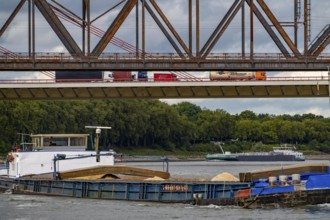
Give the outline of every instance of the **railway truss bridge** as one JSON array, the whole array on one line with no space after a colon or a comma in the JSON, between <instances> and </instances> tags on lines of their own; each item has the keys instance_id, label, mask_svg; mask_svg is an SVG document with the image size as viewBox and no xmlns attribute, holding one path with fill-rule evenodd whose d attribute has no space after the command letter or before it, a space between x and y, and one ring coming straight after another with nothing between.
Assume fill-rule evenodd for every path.
<instances>
[{"instance_id":1,"label":"railway truss bridge","mask_svg":"<svg viewBox=\"0 0 330 220\"><path fill-rule=\"evenodd\" d=\"M315 0L298 0L282 1L286 10L292 14L290 21L283 21L274 6L274 1L260 0L216 0L217 4L213 4L213 10L220 12L211 19L214 25L211 32L204 31L205 25L208 21L203 20L209 9L211 14L210 1L190 0L182 1L137 0L97 1L83 0L74 2L61 0L18 0L14 1L0 0L2 6L11 11L0 24L0 71L43 71L51 77L50 71L59 70L160 70L181 72L182 76L190 77L186 71L225 70L240 70L249 71L262 70L266 71L319 70L326 70L330 62L330 54L325 53L330 40L330 24L324 24L320 30L311 37L313 11L311 6ZM45 37L44 30L37 25L43 26L47 25L65 52L61 53L36 49L39 44L39 40ZM235 32L235 44L240 52L236 53L226 53L220 49L228 43L224 37L233 21L241 23ZM157 52L157 45L152 45L152 38L158 38L151 34L156 28L164 39L169 53ZM263 29L265 36L274 46L276 52L260 51L264 46L259 42L256 30ZM16 27L21 28L20 34L15 46L9 45L9 40ZM172 8L178 8L180 3L183 13L178 19L173 19ZM127 34L131 42L125 41L117 37L123 29L132 31ZM15 51L11 48L26 48L26 51ZM155 25L152 30L148 29L151 22ZM102 29L96 25L103 21ZM176 4L169 8L169 2ZM228 4L219 4L221 1ZM27 35L22 36L25 30ZM125 26L129 22L130 27ZM26 19L21 18L26 15Z\"/></svg>"}]
</instances>

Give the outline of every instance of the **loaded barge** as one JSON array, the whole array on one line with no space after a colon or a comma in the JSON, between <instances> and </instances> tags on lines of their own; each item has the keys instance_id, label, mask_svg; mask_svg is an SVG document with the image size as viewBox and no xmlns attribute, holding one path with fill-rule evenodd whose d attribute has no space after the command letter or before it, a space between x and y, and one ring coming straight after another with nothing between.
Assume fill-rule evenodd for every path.
<instances>
[{"instance_id":1,"label":"loaded barge","mask_svg":"<svg viewBox=\"0 0 330 220\"><path fill-rule=\"evenodd\" d=\"M86 151L88 135L84 134L80 135L72 134L39 134L37 135L31 135L32 139L32 144L28 147L25 145L16 151L8 153L8 165L6 169L0 171L0 186L4 191L9 189L14 193L65 196L84 198L162 202L204 204L210 202L220 204L234 204L237 192L241 189L246 189L250 187L250 183L240 183L236 177L228 175L214 179L188 178L172 178L168 172L168 160L165 158L159 158L163 163L164 170L162 171L119 165L115 164L116 153L112 151Z\"/></svg>"},{"instance_id":2,"label":"loaded barge","mask_svg":"<svg viewBox=\"0 0 330 220\"><path fill-rule=\"evenodd\" d=\"M55 135L39 135L39 142L35 141L31 151L22 149L18 152L12 152L8 155L9 165L5 170L0 171L0 189L10 190L14 193L48 195L65 196L83 198L120 200L145 201L175 203L186 203L202 205L212 204L217 205L234 205L249 208L278 207L289 207L310 204L330 203L330 171L328 164L302 164L268 170L244 173L240 173L238 179L227 173L223 173L211 179L193 178L172 178L167 170L160 171L120 165L115 165L115 152L100 152L96 153L67 150L63 148L71 146L71 141L67 140L66 146L61 145L61 150L56 149L36 150L40 143L48 143L47 138L57 139ZM164 167L168 167L167 160L163 158ZM61 141L65 139L62 134ZM77 168L80 163L81 167Z\"/></svg>"}]
</instances>

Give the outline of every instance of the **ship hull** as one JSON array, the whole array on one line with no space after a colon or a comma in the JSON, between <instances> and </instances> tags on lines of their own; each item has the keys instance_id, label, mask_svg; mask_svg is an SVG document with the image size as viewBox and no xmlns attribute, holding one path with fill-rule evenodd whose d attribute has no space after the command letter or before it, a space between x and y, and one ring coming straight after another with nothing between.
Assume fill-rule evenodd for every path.
<instances>
[{"instance_id":1,"label":"ship hull","mask_svg":"<svg viewBox=\"0 0 330 220\"><path fill-rule=\"evenodd\" d=\"M237 160L240 161L295 161L295 156L293 155L238 155Z\"/></svg>"},{"instance_id":2,"label":"ship hull","mask_svg":"<svg viewBox=\"0 0 330 220\"><path fill-rule=\"evenodd\" d=\"M210 154L212 155L207 155L206 158L208 160L214 160L233 161L250 161L252 162L257 161L255 162L262 161L304 161L302 160L297 160L295 156L293 155L252 155L254 154L248 155L237 155L233 154L229 155L219 154Z\"/></svg>"},{"instance_id":3,"label":"ship hull","mask_svg":"<svg viewBox=\"0 0 330 220\"><path fill-rule=\"evenodd\" d=\"M81 198L100 199L118 200L139 201L159 202L170 203L188 203L202 205L216 204L227 205L234 205L236 202L236 195L239 190L251 188L249 183L213 181L165 181L148 181L142 180L140 181L128 180L64 180L23 178L11 179L0 177L0 184L4 190L11 189L13 193L18 194L46 195L51 196L60 196Z\"/></svg>"}]
</instances>

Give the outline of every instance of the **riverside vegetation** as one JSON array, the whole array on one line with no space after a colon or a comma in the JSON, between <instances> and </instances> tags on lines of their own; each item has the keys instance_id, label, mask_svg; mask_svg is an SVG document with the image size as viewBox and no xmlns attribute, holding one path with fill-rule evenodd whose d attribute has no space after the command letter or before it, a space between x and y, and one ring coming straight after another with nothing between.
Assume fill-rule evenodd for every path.
<instances>
[{"instance_id":1,"label":"riverside vegetation","mask_svg":"<svg viewBox=\"0 0 330 220\"><path fill-rule=\"evenodd\" d=\"M113 130L103 130L100 140L100 148L106 150L111 148L121 152L141 154L177 154L189 155L219 152L219 147L212 142L219 141L224 143L224 149L232 152L269 151L274 146L278 146L283 143L293 144L302 152L315 154L330 153L330 118L312 114L294 115L281 115L257 114L249 110L233 115L221 109L214 110L203 109L196 105L186 102L170 105L157 100L86 100L82 101L0 101L0 153L4 155L10 150L12 146L21 142L21 137L18 133L34 134L41 133L89 133L94 136L93 131L85 129L85 125L94 125L111 126Z\"/></svg>"}]
</instances>

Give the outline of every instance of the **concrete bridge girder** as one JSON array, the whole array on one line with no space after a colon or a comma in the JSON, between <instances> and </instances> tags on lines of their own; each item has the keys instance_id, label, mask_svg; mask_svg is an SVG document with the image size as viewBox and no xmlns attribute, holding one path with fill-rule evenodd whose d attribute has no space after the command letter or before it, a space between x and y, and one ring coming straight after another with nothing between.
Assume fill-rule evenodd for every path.
<instances>
[{"instance_id":1,"label":"concrete bridge girder","mask_svg":"<svg viewBox=\"0 0 330 220\"><path fill-rule=\"evenodd\" d=\"M248 98L303 97L329 97L328 81L323 81L271 82L263 82L188 82L184 83L180 82L166 83L159 83L150 85L150 83L84 83L74 83L40 84L23 85L21 84L0 84L0 100L41 100L45 99L49 100L72 99L105 99L128 98L161 98L165 99L170 98Z\"/></svg>"}]
</instances>

